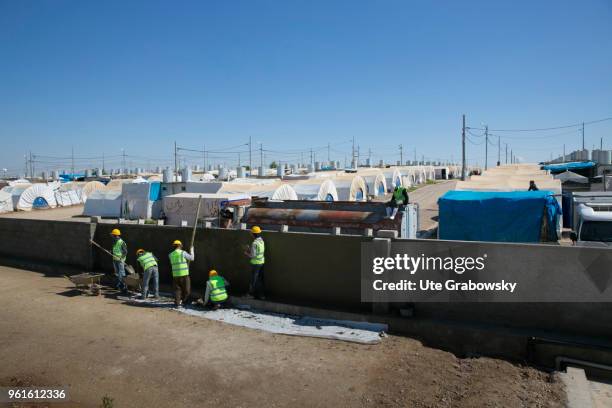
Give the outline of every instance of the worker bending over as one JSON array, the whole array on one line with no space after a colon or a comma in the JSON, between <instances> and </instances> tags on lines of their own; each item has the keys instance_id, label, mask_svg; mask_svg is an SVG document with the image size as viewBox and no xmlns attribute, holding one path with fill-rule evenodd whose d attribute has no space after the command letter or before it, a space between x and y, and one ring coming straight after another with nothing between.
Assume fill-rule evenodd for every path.
<instances>
[{"instance_id":1,"label":"worker bending over","mask_svg":"<svg viewBox=\"0 0 612 408\"><path fill-rule=\"evenodd\" d=\"M143 270L143 280L142 299L147 299L150 279L153 278L154 290L154 296L157 300L159 297L159 282L158 261L156 257L150 252L148 252L143 249L138 249L136 253L138 262Z\"/></svg>"},{"instance_id":2,"label":"worker bending over","mask_svg":"<svg viewBox=\"0 0 612 408\"><path fill-rule=\"evenodd\" d=\"M181 241L175 240L173 243L174 250L169 255L173 278L173 287L176 307L182 308L184 304L188 304L190 292L189 262L194 261L194 249L192 246L189 252L183 250Z\"/></svg>"},{"instance_id":3,"label":"worker bending over","mask_svg":"<svg viewBox=\"0 0 612 408\"><path fill-rule=\"evenodd\" d=\"M114 241L113 246L111 251L113 256L113 265L116 277L116 282L115 287L123 293L127 293L127 286L124 281L125 275L125 262L127 255L127 244L122 240L120 230L115 228L111 231L111 235Z\"/></svg>"},{"instance_id":4,"label":"worker bending over","mask_svg":"<svg viewBox=\"0 0 612 408\"><path fill-rule=\"evenodd\" d=\"M257 299L264 299L264 269L265 259L264 255L265 249L265 245L261 235L261 229L258 225L251 228L251 233L254 239L250 247L245 251L245 255L250 258L251 272L251 280L249 288L249 295L253 296Z\"/></svg>"},{"instance_id":5,"label":"worker bending over","mask_svg":"<svg viewBox=\"0 0 612 408\"><path fill-rule=\"evenodd\" d=\"M396 185L393 192L392 196L389 202L387 202L386 209L386 214L390 219L394 219L397 213L400 208L408 204L409 200L407 189L400 185Z\"/></svg>"},{"instance_id":6,"label":"worker bending over","mask_svg":"<svg viewBox=\"0 0 612 408\"><path fill-rule=\"evenodd\" d=\"M219 308L225 303L228 298L227 289L226 289L230 284L214 270L209 271L209 278L206 284L206 287L203 302L205 306L209 304L215 309Z\"/></svg>"}]
</instances>

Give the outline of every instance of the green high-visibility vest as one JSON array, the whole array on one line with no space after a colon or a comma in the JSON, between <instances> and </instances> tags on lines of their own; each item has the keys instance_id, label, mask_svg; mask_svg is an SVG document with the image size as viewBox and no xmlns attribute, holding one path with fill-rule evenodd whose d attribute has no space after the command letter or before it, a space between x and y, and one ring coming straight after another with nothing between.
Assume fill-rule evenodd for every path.
<instances>
[{"instance_id":1,"label":"green high-visibility vest","mask_svg":"<svg viewBox=\"0 0 612 408\"><path fill-rule=\"evenodd\" d=\"M265 245L263 240L260 236L253 241L253 245L255 246L255 255L254 257L250 259L250 263L254 265L264 264L265 260L264 255L265 249Z\"/></svg>"},{"instance_id":2,"label":"green high-visibility vest","mask_svg":"<svg viewBox=\"0 0 612 408\"><path fill-rule=\"evenodd\" d=\"M116 261L125 261L126 258L122 251L122 247L124 243L124 241L120 238L115 241L115 242L112 249L113 259Z\"/></svg>"},{"instance_id":3,"label":"green high-visibility vest","mask_svg":"<svg viewBox=\"0 0 612 408\"><path fill-rule=\"evenodd\" d=\"M227 292L225 288L225 282L223 278L219 276L214 276L209 279L209 283L211 284L212 288L210 295L211 301L216 302L220 302L225 301L228 297Z\"/></svg>"},{"instance_id":4,"label":"green high-visibility vest","mask_svg":"<svg viewBox=\"0 0 612 408\"><path fill-rule=\"evenodd\" d=\"M184 258L182 249L177 248L168 255L170 260L173 277L178 277L185 276L189 275L189 269L187 260Z\"/></svg>"},{"instance_id":5,"label":"green high-visibility vest","mask_svg":"<svg viewBox=\"0 0 612 408\"><path fill-rule=\"evenodd\" d=\"M136 259L137 260L145 271L149 268L156 266L158 266L157 262L155 258L151 252L146 252Z\"/></svg>"},{"instance_id":6,"label":"green high-visibility vest","mask_svg":"<svg viewBox=\"0 0 612 408\"><path fill-rule=\"evenodd\" d=\"M404 194L405 188L401 187L395 189L393 194L393 198L397 204L399 204L403 203L404 197L403 192Z\"/></svg>"}]
</instances>

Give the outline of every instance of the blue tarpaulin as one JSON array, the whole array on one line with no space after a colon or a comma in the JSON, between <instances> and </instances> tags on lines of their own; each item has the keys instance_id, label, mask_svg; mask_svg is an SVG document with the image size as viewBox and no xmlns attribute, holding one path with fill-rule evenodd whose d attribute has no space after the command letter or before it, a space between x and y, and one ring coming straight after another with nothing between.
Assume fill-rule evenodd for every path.
<instances>
[{"instance_id":1,"label":"blue tarpaulin","mask_svg":"<svg viewBox=\"0 0 612 408\"><path fill-rule=\"evenodd\" d=\"M547 170L553 173L561 173L570 170L570 171L574 170L578 170L591 168L596 166L596 163L592 161L585 161L581 162L572 162L546 165L542 167L543 170Z\"/></svg>"},{"instance_id":2,"label":"blue tarpaulin","mask_svg":"<svg viewBox=\"0 0 612 408\"><path fill-rule=\"evenodd\" d=\"M542 217L546 214L549 227L549 240L556 240L556 227L558 218L561 212L560 206L551 191L524 191L502 192L462 191L450 191L438 199L439 209L439 238L450 240L484 241L503 242L539 242L542 222Z\"/></svg>"}]
</instances>

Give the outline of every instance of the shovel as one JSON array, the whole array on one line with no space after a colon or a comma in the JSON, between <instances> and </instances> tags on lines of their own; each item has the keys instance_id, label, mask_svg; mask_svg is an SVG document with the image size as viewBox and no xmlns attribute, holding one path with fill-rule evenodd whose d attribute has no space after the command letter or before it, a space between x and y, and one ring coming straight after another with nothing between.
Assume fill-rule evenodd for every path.
<instances>
[{"instance_id":1,"label":"shovel","mask_svg":"<svg viewBox=\"0 0 612 408\"><path fill-rule=\"evenodd\" d=\"M126 261L121 261L124 265L125 271L129 274L134 274L136 273L133 267L125 262ZM90 239L90 242L107 254L114 258L114 255L109 251L94 241Z\"/></svg>"}]
</instances>

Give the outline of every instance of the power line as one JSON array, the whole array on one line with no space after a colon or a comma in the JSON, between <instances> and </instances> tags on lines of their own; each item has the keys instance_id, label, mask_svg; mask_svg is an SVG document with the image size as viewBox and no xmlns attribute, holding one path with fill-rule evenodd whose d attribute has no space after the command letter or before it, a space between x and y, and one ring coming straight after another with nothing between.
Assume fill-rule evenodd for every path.
<instances>
[{"instance_id":1,"label":"power line","mask_svg":"<svg viewBox=\"0 0 612 408\"><path fill-rule=\"evenodd\" d=\"M525 132L544 131L562 129L576 127L581 127L585 125L588 125L612 120L612 117L608 117L606 118L600 119L587 122L582 122L574 124L568 125L559 126L543 128L521 129L491 129L491 131L496 132ZM479 128L471 127L468 129L485 130L484 128Z\"/></svg>"}]
</instances>

